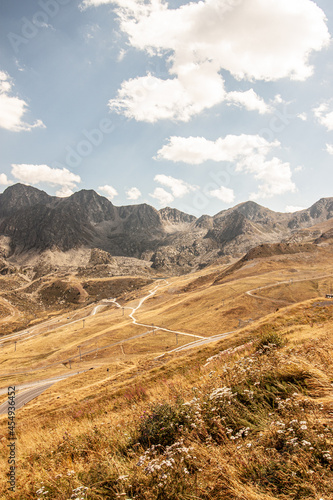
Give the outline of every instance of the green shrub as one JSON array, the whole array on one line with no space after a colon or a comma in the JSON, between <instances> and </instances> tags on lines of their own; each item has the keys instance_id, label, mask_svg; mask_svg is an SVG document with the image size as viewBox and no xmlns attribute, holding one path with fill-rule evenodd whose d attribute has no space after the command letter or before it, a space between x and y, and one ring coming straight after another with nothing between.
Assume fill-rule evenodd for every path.
<instances>
[{"instance_id":1,"label":"green shrub","mask_svg":"<svg viewBox=\"0 0 333 500\"><path fill-rule=\"evenodd\" d=\"M188 421L186 409L179 401L175 405L171 405L168 403L157 404L153 405L151 412L143 414L138 430L138 434L137 441L144 447L148 447L159 444L163 446L169 446L174 443L177 438Z\"/></svg>"},{"instance_id":2,"label":"green shrub","mask_svg":"<svg viewBox=\"0 0 333 500\"><path fill-rule=\"evenodd\" d=\"M278 333L274 331L269 331L271 332L266 332L261 335L256 344L256 348L258 352L263 352L263 353L272 349L281 347L286 344L285 343L285 339Z\"/></svg>"}]
</instances>

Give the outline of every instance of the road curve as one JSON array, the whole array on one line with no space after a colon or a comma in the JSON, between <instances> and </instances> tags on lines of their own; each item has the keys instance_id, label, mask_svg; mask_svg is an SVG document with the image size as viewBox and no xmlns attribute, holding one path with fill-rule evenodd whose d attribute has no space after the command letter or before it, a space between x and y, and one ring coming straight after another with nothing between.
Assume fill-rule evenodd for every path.
<instances>
[{"instance_id":1,"label":"road curve","mask_svg":"<svg viewBox=\"0 0 333 500\"><path fill-rule=\"evenodd\" d=\"M200 339L204 339L208 338L203 336L168 329L160 326L139 323L134 316L134 315L146 300L153 296L160 287L157 284L153 289L149 291L149 294L141 299L137 307L134 308L130 307L125 307L133 310L129 315L134 325L141 326L148 328L152 328L156 330L159 330L186 336L194 337ZM123 307L114 299L108 299L113 303L119 308ZM162 280L166 282L166 286L170 284L164 279Z\"/></svg>"},{"instance_id":2,"label":"road curve","mask_svg":"<svg viewBox=\"0 0 333 500\"><path fill-rule=\"evenodd\" d=\"M26 390L20 393L15 396L15 411L21 408L33 399L37 397L56 382L48 382ZM8 400L0 406L0 415L7 414L8 410Z\"/></svg>"}]
</instances>

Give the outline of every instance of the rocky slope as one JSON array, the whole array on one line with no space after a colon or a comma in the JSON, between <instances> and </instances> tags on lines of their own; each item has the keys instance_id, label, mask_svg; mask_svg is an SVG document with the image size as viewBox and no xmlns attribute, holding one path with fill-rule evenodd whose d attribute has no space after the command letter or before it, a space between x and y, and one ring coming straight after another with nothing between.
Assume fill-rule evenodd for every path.
<instances>
[{"instance_id":1,"label":"rocky slope","mask_svg":"<svg viewBox=\"0 0 333 500\"><path fill-rule=\"evenodd\" d=\"M309 208L295 213L279 213L272 211L253 202L246 202L212 216L204 215L198 219L193 216L168 207L159 211L146 204L117 207L104 197L91 190L82 190L67 198L57 198L33 187L17 184L6 189L0 196L0 242L5 241L10 244L9 256L14 260L25 255L54 251L66 252L77 249L99 249L113 256L141 259L151 262L154 269L174 272L185 272L208 264L218 257L227 255L238 257L257 245L265 243L277 243L286 240L302 241L301 232L316 225L317 229L312 233L317 239L321 237L320 224L333 218L333 198L322 199Z\"/></svg>"}]
</instances>

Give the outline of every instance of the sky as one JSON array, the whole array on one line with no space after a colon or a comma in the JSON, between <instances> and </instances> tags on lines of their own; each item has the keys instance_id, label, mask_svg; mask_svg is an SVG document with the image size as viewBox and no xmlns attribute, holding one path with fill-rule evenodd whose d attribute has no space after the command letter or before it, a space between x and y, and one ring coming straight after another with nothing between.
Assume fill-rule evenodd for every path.
<instances>
[{"instance_id":1,"label":"sky","mask_svg":"<svg viewBox=\"0 0 333 500\"><path fill-rule=\"evenodd\" d=\"M179 0L0 0L0 191L17 182L32 185L52 195L64 197L82 189L93 189L117 205L147 203L159 209L167 205L197 216L207 214L211 215L245 201L252 200L275 211L291 212L308 207L321 198L333 196L333 47L331 36L333 29L333 2L328 0L205 0L190 2Z\"/></svg>"}]
</instances>

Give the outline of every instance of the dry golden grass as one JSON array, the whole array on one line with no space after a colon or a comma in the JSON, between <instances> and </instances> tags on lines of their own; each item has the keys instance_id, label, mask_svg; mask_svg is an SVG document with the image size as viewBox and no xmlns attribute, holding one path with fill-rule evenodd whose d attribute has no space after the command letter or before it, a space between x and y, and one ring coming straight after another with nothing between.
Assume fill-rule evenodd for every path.
<instances>
[{"instance_id":1,"label":"dry golden grass","mask_svg":"<svg viewBox=\"0 0 333 500\"><path fill-rule=\"evenodd\" d=\"M212 283L221 269L213 267L190 276L169 279L169 285L161 286L153 297L147 300L135 315L138 321L204 336L215 335L233 329L238 331L222 341L187 352L156 357L195 339L160 331L125 342L128 338L145 332L147 328L133 325L127 314L112 306L85 320L85 327L80 323L65 325L19 344L15 353L11 344L0 352L1 371L31 369L28 373L0 379L2 387L71 372L59 362L78 353L78 344L83 351L99 347L99 351L72 361L72 371L95 368L57 383L16 413L18 458L17 491L12 497L21 500L40 498L66 500L70 498L151 500L220 499L266 500L306 498L333 498L331 461L324 454L332 454L332 436L326 429L331 428L333 411L333 326L332 311L322 296L331 282L329 278L319 279L315 277L333 272L333 267L329 258L320 261L291 256L287 266L285 258L259 259L246 265L217 284ZM135 307L154 285L150 285L119 300L128 307ZM144 439L148 431L148 442L164 438L164 429L176 445L170 449L165 445L153 451ZM246 291L293 278L293 283L255 292L267 300L246 295ZM8 471L5 445L1 452L0 474L4 479ZM211 397L214 391L228 386L234 396ZM6 444L6 416L0 418L0 439ZM40 371L34 370L49 363L60 363ZM292 419L307 423L290 428ZM239 329L239 320L254 320ZM145 467L137 465L145 451ZM274 299L293 303L286 306L277 304ZM291 445L293 437L298 439L297 451ZM102 348L111 342L122 342L106 349ZM82 486L87 487L86 493L75 489ZM12 498L7 491L1 498ZM147 413L155 424L152 428ZM42 487L49 493L37 492Z\"/></svg>"},{"instance_id":2,"label":"dry golden grass","mask_svg":"<svg viewBox=\"0 0 333 500\"><path fill-rule=\"evenodd\" d=\"M18 490L12 497L28 500L37 497L36 493L43 485L49 499L68 499L81 486L88 487L86 499L110 498L163 499L252 499L331 498L333 493L331 461L321 457L332 452L332 437L328 430L332 419L333 403L331 388L333 373L333 322L326 310L319 313L310 302L288 308L286 316L278 312L263 320L260 326L245 329L234 339L225 339L212 349L208 347L172 360L164 366L143 371L131 379L133 366L117 374L115 366L102 383L104 368L95 371L95 385L85 373L77 380L66 380L42 395L38 405L20 410L17 447L19 453ZM140 417L156 402L179 408L179 398L189 402L190 424L176 435L174 441L179 444L170 449L162 448L155 453L145 445L137 446ZM254 343L258 335L266 335L274 328L287 343L280 349L270 348L266 354L259 354ZM316 331L316 339L299 338L291 329L301 326L310 330L310 325L299 325L300 319L310 316L326 323L325 331ZM228 397L212 400L219 410L214 412L210 397L215 388L232 387L232 407L228 406ZM146 450L146 469L137 465ZM82 386L93 390L83 398L80 392ZM238 438L239 430L250 426L248 433ZM289 443L295 436L299 443L297 450ZM254 392L253 399L246 399L246 389ZM151 440L159 436L160 428L152 431ZM173 416L162 424L167 426L173 423ZM207 366L207 357L217 355ZM301 445L303 441L315 446L313 452L308 444ZM172 457L171 467L164 463ZM62 395L60 400L54 399L58 393ZM1 472L7 472L5 462ZM1 434L6 423L3 418ZM50 401L52 408L45 408ZM154 470L154 464L162 467ZM234 350L237 345L242 349Z\"/></svg>"}]
</instances>

